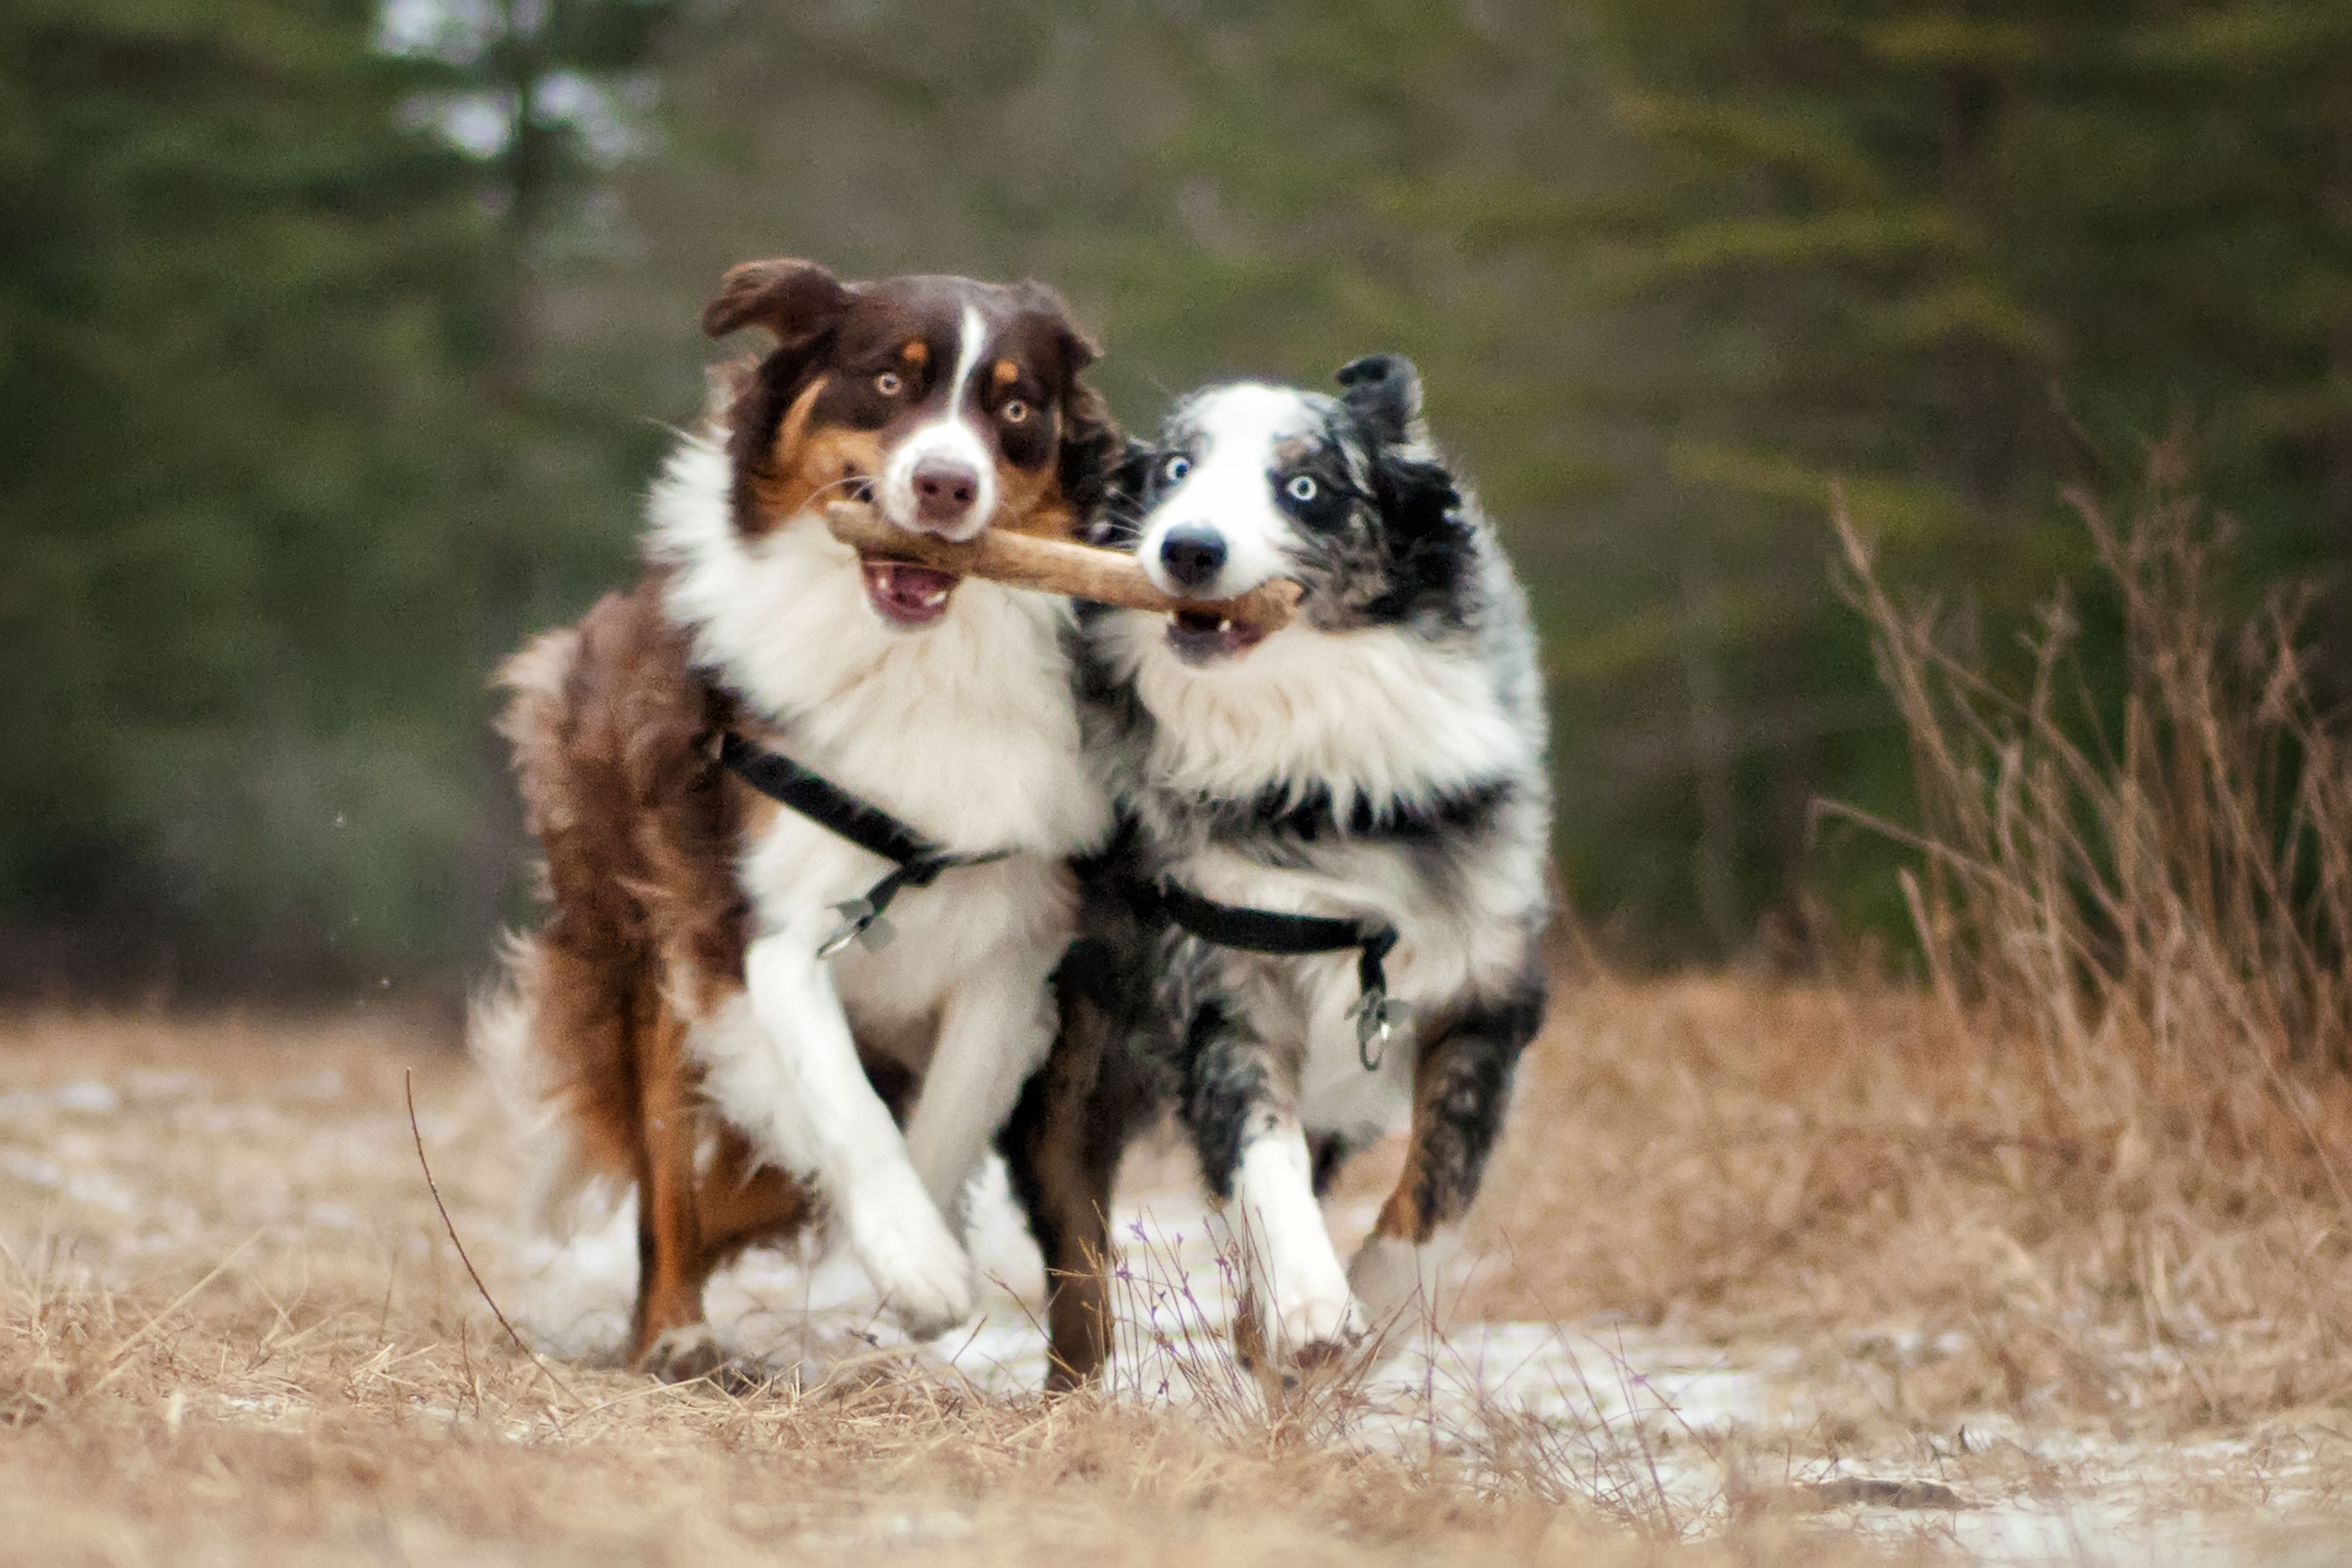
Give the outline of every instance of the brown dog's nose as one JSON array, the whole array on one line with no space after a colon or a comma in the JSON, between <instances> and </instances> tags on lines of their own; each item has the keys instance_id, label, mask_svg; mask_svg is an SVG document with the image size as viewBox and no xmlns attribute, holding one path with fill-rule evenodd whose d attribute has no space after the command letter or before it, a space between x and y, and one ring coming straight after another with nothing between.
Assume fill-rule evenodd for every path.
<instances>
[{"instance_id":1,"label":"brown dog's nose","mask_svg":"<svg viewBox=\"0 0 2352 1568\"><path fill-rule=\"evenodd\" d=\"M947 459L924 459L911 475L919 517L926 521L949 524L961 521L971 510L978 490L979 476L972 468Z\"/></svg>"}]
</instances>

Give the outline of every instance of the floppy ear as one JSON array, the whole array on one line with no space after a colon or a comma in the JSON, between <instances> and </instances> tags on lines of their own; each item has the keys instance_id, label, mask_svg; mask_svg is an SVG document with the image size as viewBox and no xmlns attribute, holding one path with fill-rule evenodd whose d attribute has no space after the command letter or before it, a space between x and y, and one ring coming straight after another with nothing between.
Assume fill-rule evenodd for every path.
<instances>
[{"instance_id":1,"label":"floppy ear","mask_svg":"<svg viewBox=\"0 0 2352 1568\"><path fill-rule=\"evenodd\" d=\"M1105 471L1101 492L1092 507L1081 511L1077 536L1082 542L1097 546L1131 551L1138 541L1149 482L1160 455L1157 448L1130 437L1119 437Z\"/></svg>"},{"instance_id":2,"label":"floppy ear","mask_svg":"<svg viewBox=\"0 0 2352 1568\"><path fill-rule=\"evenodd\" d=\"M1131 445L1110 413L1106 401L1096 388L1073 379L1065 398L1057 478L1066 501L1083 534L1095 513L1112 496L1123 459L1129 456Z\"/></svg>"},{"instance_id":3,"label":"floppy ear","mask_svg":"<svg viewBox=\"0 0 2352 1568\"><path fill-rule=\"evenodd\" d=\"M751 323L766 326L784 347L807 342L831 328L851 299L850 289L820 264L794 258L776 258L741 263L726 273L719 294L703 309L702 326L708 335L719 338Z\"/></svg>"},{"instance_id":4,"label":"floppy ear","mask_svg":"<svg viewBox=\"0 0 2352 1568\"><path fill-rule=\"evenodd\" d=\"M1463 583L1476 567L1476 542L1457 481L1440 462L1390 450L1378 457L1372 466L1373 488L1391 566L1388 590L1365 608L1375 619L1400 620L1426 609L1440 611L1457 604Z\"/></svg>"},{"instance_id":5,"label":"floppy ear","mask_svg":"<svg viewBox=\"0 0 2352 1568\"><path fill-rule=\"evenodd\" d=\"M1061 360L1062 424L1056 475L1064 497L1082 537L1092 524L1092 514L1104 501L1113 471L1129 445L1101 394L1080 379L1084 370L1100 357L1099 345L1076 321L1063 295L1049 286L1029 279L1013 287L1021 309L1050 322Z\"/></svg>"},{"instance_id":6,"label":"floppy ear","mask_svg":"<svg viewBox=\"0 0 2352 1568\"><path fill-rule=\"evenodd\" d=\"M1100 346L1077 322L1065 298L1050 286L1033 279L1025 279L1013 287L1021 310L1051 320L1063 357L1066 380L1074 386L1077 374L1100 357Z\"/></svg>"},{"instance_id":7,"label":"floppy ear","mask_svg":"<svg viewBox=\"0 0 2352 1568\"><path fill-rule=\"evenodd\" d=\"M1334 377L1343 389L1342 400L1373 437L1383 444L1395 445L1420 438L1422 395L1417 369L1403 355L1382 353L1362 357L1339 369Z\"/></svg>"}]
</instances>

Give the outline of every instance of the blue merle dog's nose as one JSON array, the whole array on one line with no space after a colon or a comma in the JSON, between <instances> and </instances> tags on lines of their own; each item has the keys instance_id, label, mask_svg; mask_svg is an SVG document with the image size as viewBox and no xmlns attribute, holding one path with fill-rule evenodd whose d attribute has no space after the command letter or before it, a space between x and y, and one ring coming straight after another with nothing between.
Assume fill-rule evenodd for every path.
<instances>
[{"instance_id":1,"label":"blue merle dog's nose","mask_svg":"<svg viewBox=\"0 0 2352 1568\"><path fill-rule=\"evenodd\" d=\"M1187 591L1203 589L1218 576L1227 558L1227 547L1221 533L1206 524L1186 523L1171 528L1163 538L1160 552L1161 563L1170 578Z\"/></svg>"}]
</instances>

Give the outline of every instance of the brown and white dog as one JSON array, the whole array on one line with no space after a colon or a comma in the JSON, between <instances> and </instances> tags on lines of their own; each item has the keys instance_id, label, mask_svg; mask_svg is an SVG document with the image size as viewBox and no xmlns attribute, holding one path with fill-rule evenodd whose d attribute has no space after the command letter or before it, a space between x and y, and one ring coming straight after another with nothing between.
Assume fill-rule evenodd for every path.
<instances>
[{"instance_id":1,"label":"brown and white dog","mask_svg":"<svg viewBox=\"0 0 2352 1568\"><path fill-rule=\"evenodd\" d=\"M826 500L858 495L899 527L964 540L991 528L1061 532L1095 500L1121 442L1098 396L1078 378L1095 352L1051 289L929 276L848 284L805 260L738 266L702 318L712 336L759 325L777 340L764 359L721 374L705 427L679 441L651 496L647 578L511 660L506 721L530 820L545 855L549 919L512 952L509 987L477 1012L476 1047L556 1145L541 1199L550 1218L588 1186L637 1192L641 1278L628 1357L677 1375L714 1363L700 1298L708 1274L748 1244L792 1233L820 1202L904 1327L928 1338L970 1314L974 1281L958 1233L963 1188L1055 1033L1047 980L1071 938L1076 891L1066 862L1107 837L1108 802L1082 759L1064 599L861 558L824 526ZM952 852L1003 857L950 870L892 906L895 942L820 956L838 913L892 868L885 859L751 791L711 760L714 739L728 730L789 757Z\"/></svg>"}]
</instances>

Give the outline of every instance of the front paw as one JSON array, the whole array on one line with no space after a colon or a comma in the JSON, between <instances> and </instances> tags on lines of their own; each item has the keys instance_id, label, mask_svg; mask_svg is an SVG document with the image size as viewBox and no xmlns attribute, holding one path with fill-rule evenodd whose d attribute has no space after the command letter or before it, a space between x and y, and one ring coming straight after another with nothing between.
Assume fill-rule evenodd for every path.
<instances>
[{"instance_id":1,"label":"front paw","mask_svg":"<svg viewBox=\"0 0 2352 1568\"><path fill-rule=\"evenodd\" d=\"M869 1178L869 1191L847 1213L849 1239L855 1255L886 1305L912 1339L934 1339L970 1318L975 1302L971 1264L918 1180L908 1172L899 1180Z\"/></svg>"},{"instance_id":2,"label":"front paw","mask_svg":"<svg viewBox=\"0 0 2352 1568\"><path fill-rule=\"evenodd\" d=\"M1365 1306L1372 1321L1385 1327L1404 1320L1433 1320L1437 1297L1439 1249L1374 1233L1368 1235L1349 1264L1349 1281L1354 1295Z\"/></svg>"},{"instance_id":3,"label":"front paw","mask_svg":"<svg viewBox=\"0 0 2352 1568\"><path fill-rule=\"evenodd\" d=\"M1334 1362L1363 1339L1370 1323L1361 1305L1345 1289L1297 1293L1278 1303L1272 1325L1272 1351L1278 1359L1304 1370Z\"/></svg>"},{"instance_id":4,"label":"front paw","mask_svg":"<svg viewBox=\"0 0 2352 1568\"><path fill-rule=\"evenodd\" d=\"M675 1384L700 1380L715 1373L729 1359L707 1323L697 1322L670 1330L659 1335L635 1361L636 1368L663 1383Z\"/></svg>"}]
</instances>

